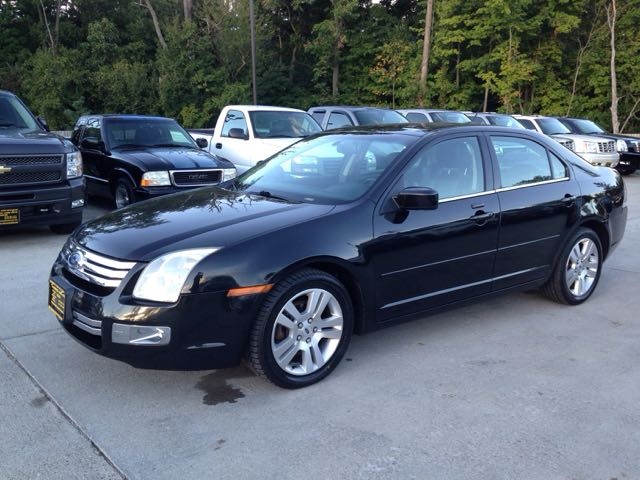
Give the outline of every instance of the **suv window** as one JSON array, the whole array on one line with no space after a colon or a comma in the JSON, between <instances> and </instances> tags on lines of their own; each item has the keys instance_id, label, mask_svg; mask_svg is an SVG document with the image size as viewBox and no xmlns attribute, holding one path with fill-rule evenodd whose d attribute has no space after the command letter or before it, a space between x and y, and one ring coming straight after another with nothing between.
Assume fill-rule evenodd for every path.
<instances>
[{"instance_id":1,"label":"suv window","mask_svg":"<svg viewBox=\"0 0 640 480\"><path fill-rule=\"evenodd\" d=\"M341 112L332 112L329 117L326 128L329 129L339 128L347 126L352 126L353 124L350 119L345 113Z\"/></svg>"},{"instance_id":2,"label":"suv window","mask_svg":"<svg viewBox=\"0 0 640 480\"><path fill-rule=\"evenodd\" d=\"M482 192L485 188L483 163L479 143L477 137L461 137L443 141L434 145L428 145L419 152L410 163L404 173L404 187L414 186L429 187L437 191L440 199L456 197Z\"/></svg>"},{"instance_id":3,"label":"suv window","mask_svg":"<svg viewBox=\"0 0 640 480\"><path fill-rule=\"evenodd\" d=\"M566 165L557 157L553 154L550 159L546 148L535 142L527 139L511 137L490 136L499 166L502 187L510 187L531 184L554 179L565 178L567 174Z\"/></svg>"},{"instance_id":4,"label":"suv window","mask_svg":"<svg viewBox=\"0 0 640 480\"><path fill-rule=\"evenodd\" d=\"M317 121L319 125L321 125L325 115L325 110L317 110L311 112L311 116Z\"/></svg>"},{"instance_id":5,"label":"suv window","mask_svg":"<svg viewBox=\"0 0 640 480\"><path fill-rule=\"evenodd\" d=\"M537 130L533 122L527 119L518 118L517 121L521 123L525 128L530 130L537 131Z\"/></svg>"},{"instance_id":6,"label":"suv window","mask_svg":"<svg viewBox=\"0 0 640 480\"><path fill-rule=\"evenodd\" d=\"M233 110L229 110L227 114L222 128L221 135L223 137L228 137L230 129L242 129L245 135L248 135L248 130L246 120L243 113L239 111Z\"/></svg>"},{"instance_id":7,"label":"suv window","mask_svg":"<svg viewBox=\"0 0 640 480\"><path fill-rule=\"evenodd\" d=\"M420 123L428 122L428 119L426 115L422 113L412 112L410 112L406 114L406 119L411 122L415 122Z\"/></svg>"}]
</instances>

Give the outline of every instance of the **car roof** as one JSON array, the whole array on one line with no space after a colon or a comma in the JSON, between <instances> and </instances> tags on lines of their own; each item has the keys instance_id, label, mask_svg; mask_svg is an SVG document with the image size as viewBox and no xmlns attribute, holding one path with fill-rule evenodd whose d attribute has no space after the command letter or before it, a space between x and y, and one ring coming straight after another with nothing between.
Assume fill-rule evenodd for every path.
<instances>
[{"instance_id":1,"label":"car roof","mask_svg":"<svg viewBox=\"0 0 640 480\"><path fill-rule=\"evenodd\" d=\"M309 109L310 111L314 110L325 109L333 109L354 110L352 111L359 110L390 110L392 109L382 107L360 106L335 105L324 105L322 106L316 106Z\"/></svg>"},{"instance_id":2,"label":"car roof","mask_svg":"<svg viewBox=\"0 0 640 480\"><path fill-rule=\"evenodd\" d=\"M256 111L275 111L294 112L298 112L307 113L303 110L294 108L286 107L273 106L263 105L229 105L225 108L230 109L240 109Z\"/></svg>"}]
</instances>

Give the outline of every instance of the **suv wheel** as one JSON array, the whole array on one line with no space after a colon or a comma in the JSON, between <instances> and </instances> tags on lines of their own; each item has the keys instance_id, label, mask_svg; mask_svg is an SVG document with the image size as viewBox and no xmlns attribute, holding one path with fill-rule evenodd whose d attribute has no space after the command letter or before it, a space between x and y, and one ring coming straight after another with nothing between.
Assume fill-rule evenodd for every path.
<instances>
[{"instance_id":1,"label":"suv wheel","mask_svg":"<svg viewBox=\"0 0 640 480\"><path fill-rule=\"evenodd\" d=\"M121 177L116 180L113 192L115 206L119 209L127 206L135 202L135 197L134 188L131 182L127 179Z\"/></svg>"}]
</instances>

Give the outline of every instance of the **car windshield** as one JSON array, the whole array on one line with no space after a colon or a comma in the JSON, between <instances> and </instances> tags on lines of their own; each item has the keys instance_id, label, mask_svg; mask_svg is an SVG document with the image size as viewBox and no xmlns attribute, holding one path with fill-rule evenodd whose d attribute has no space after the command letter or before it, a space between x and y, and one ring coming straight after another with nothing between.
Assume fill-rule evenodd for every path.
<instances>
[{"instance_id":1,"label":"car windshield","mask_svg":"<svg viewBox=\"0 0 640 480\"><path fill-rule=\"evenodd\" d=\"M543 133L547 135L562 134L571 133L571 131L563 124L558 120L554 118L539 118L535 121L537 121L539 126Z\"/></svg>"},{"instance_id":2,"label":"car windshield","mask_svg":"<svg viewBox=\"0 0 640 480\"><path fill-rule=\"evenodd\" d=\"M354 112L354 114L358 121L358 125L380 125L389 124L408 123L408 120L403 116L397 112L392 110L379 109L375 109L370 109L358 110Z\"/></svg>"},{"instance_id":3,"label":"car windshield","mask_svg":"<svg viewBox=\"0 0 640 480\"><path fill-rule=\"evenodd\" d=\"M36 130L41 130L36 121L26 107L25 107L20 100L12 95L0 95L0 129L16 129L33 131Z\"/></svg>"},{"instance_id":4,"label":"car windshield","mask_svg":"<svg viewBox=\"0 0 640 480\"><path fill-rule=\"evenodd\" d=\"M248 112L253 126L254 136L257 138L303 138L322 131L321 127L318 124L307 112L276 111L278 110L270 111L261 110Z\"/></svg>"},{"instance_id":5,"label":"car windshield","mask_svg":"<svg viewBox=\"0 0 640 480\"><path fill-rule=\"evenodd\" d=\"M471 120L465 115L459 112L431 112L430 114L434 121L434 122L453 123L471 123Z\"/></svg>"},{"instance_id":6,"label":"car windshield","mask_svg":"<svg viewBox=\"0 0 640 480\"><path fill-rule=\"evenodd\" d=\"M338 204L353 201L367 192L382 174L411 143L415 142L417 137L406 135L387 133L364 133L356 133L324 135L301 141L289 147L235 179L228 188L268 197L285 199L289 201L322 204Z\"/></svg>"},{"instance_id":7,"label":"car windshield","mask_svg":"<svg viewBox=\"0 0 640 480\"><path fill-rule=\"evenodd\" d=\"M122 148L149 147L177 147L198 148L195 142L189 134L174 120L166 118L154 118L133 117L129 118L105 118L104 127L107 142L112 149Z\"/></svg>"},{"instance_id":8,"label":"car windshield","mask_svg":"<svg viewBox=\"0 0 640 480\"><path fill-rule=\"evenodd\" d=\"M575 128L576 133L585 134L597 134L606 133L605 131L592 121L584 119L574 119L570 122Z\"/></svg>"},{"instance_id":9,"label":"car windshield","mask_svg":"<svg viewBox=\"0 0 640 480\"><path fill-rule=\"evenodd\" d=\"M488 115L487 118L490 124L496 126L501 126L505 127L522 129L526 129L522 124L513 118L507 115Z\"/></svg>"}]
</instances>

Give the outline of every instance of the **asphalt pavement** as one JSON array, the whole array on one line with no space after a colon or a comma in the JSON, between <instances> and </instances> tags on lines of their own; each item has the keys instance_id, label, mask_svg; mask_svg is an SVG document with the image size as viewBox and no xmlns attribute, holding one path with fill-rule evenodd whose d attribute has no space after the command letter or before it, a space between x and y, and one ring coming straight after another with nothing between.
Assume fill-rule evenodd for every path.
<instances>
[{"instance_id":1,"label":"asphalt pavement","mask_svg":"<svg viewBox=\"0 0 640 480\"><path fill-rule=\"evenodd\" d=\"M640 280L640 173L626 178L629 195L629 216L624 241L606 262L598 288L589 301L577 307L558 306L534 292L512 294L354 338L342 364L324 381L303 390L289 391L274 387L242 366L227 370L187 372L141 370L91 353L64 333L46 306L48 270L66 238L42 229L0 233L0 479L204 479L245 479L332 478L359 479L640 479ZM86 219L106 213L105 203L87 208Z\"/></svg>"}]
</instances>

